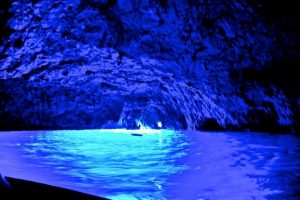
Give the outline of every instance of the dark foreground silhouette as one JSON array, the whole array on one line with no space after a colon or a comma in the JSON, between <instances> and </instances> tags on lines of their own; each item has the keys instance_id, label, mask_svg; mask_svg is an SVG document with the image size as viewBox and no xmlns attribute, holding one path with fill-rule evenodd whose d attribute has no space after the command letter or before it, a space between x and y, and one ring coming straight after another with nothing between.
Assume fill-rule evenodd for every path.
<instances>
[{"instance_id":1,"label":"dark foreground silhouette","mask_svg":"<svg viewBox=\"0 0 300 200\"><path fill-rule=\"evenodd\" d=\"M66 199L70 199L75 200L73 199L96 200L103 200L107 199L71 190L57 187L39 183L13 178L7 177L5 178L1 177L0 184L0 200L13 199Z\"/></svg>"}]
</instances>

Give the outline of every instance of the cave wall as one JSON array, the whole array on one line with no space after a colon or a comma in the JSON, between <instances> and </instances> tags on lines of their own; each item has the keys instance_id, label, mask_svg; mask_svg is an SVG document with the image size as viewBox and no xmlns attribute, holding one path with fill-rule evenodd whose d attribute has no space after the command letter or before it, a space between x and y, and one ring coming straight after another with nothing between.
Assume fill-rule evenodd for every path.
<instances>
[{"instance_id":1,"label":"cave wall","mask_svg":"<svg viewBox=\"0 0 300 200\"><path fill-rule=\"evenodd\" d=\"M85 0L56 0L14 1L1 5L1 20L0 25L2 30L0 48L0 128L5 129L46 129L113 128L118 127L137 128L137 120L150 127L157 128L157 122L162 122L164 128L189 129L223 129L265 131L295 131L299 125L299 81L295 72L299 62L299 45L296 12L288 12L265 0L254 3L250 1L200 0L177 1L173 0Z\"/></svg>"}]
</instances>

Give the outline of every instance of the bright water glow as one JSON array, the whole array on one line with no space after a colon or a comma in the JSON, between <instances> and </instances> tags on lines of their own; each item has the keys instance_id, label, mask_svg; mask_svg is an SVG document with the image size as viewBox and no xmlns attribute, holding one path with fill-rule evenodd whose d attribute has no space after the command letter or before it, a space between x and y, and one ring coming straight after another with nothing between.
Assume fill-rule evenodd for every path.
<instances>
[{"instance_id":1,"label":"bright water glow","mask_svg":"<svg viewBox=\"0 0 300 200\"><path fill-rule=\"evenodd\" d=\"M162 128L162 122L158 121L160 122L157 122L157 124L158 128Z\"/></svg>"},{"instance_id":2,"label":"bright water glow","mask_svg":"<svg viewBox=\"0 0 300 200\"><path fill-rule=\"evenodd\" d=\"M139 127L140 130L147 129L152 129L150 127L143 124L141 120L135 120L137 127Z\"/></svg>"},{"instance_id":3,"label":"bright water glow","mask_svg":"<svg viewBox=\"0 0 300 200\"><path fill-rule=\"evenodd\" d=\"M40 131L0 132L0 170L3 175L26 179L77 190L114 199L215 199L296 199L297 191L300 191L300 139L291 135L277 135L254 133L220 133L198 132L176 132L169 130L159 130L161 133L145 134L139 133L143 136L133 136L132 133L138 133L137 130L93 130L71 131Z\"/></svg>"}]
</instances>

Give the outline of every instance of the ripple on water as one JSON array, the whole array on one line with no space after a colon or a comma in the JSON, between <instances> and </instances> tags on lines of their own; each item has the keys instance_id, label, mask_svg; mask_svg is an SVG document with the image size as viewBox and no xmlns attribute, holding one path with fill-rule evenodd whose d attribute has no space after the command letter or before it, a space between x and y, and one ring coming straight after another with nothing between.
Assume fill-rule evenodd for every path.
<instances>
[{"instance_id":1,"label":"ripple on water","mask_svg":"<svg viewBox=\"0 0 300 200\"><path fill-rule=\"evenodd\" d=\"M125 133L91 130L81 131L41 131L19 132L6 132L0 134L0 162L1 172L5 175L28 179L69 188L93 194L109 197L113 199L279 199L296 199L300 188L300 139L292 135L274 135L263 133L243 133L183 132L165 131L155 134L148 134L138 137Z\"/></svg>"}]
</instances>

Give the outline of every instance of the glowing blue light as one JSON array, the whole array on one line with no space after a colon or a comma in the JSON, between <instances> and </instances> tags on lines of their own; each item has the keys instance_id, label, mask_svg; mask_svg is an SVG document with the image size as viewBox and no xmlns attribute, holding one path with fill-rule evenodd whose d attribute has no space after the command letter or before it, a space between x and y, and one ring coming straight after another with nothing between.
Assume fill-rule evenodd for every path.
<instances>
[{"instance_id":1,"label":"glowing blue light","mask_svg":"<svg viewBox=\"0 0 300 200\"><path fill-rule=\"evenodd\" d=\"M148 129L152 129L148 126L144 125L141 121L142 120L135 120L136 124L139 128L141 130Z\"/></svg>"},{"instance_id":2,"label":"glowing blue light","mask_svg":"<svg viewBox=\"0 0 300 200\"><path fill-rule=\"evenodd\" d=\"M288 187L288 191L281 191L287 184L292 185L299 170L297 159L299 154L299 139L291 135L279 135L238 133L186 132L179 132L172 130L160 130L147 129L141 130L108 129L104 130L76 130L0 132L0 163L1 173L5 176L20 178L106 197L116 200L145 199L235 199L236 193L232 193L232 187L245 198L268 199L269 195L277 199L283 199L280 197L299 191L298 185ZM278 172L283 174L287 171L296 175L282 183L278 178ZM145 134L142 138L121 133L142 133L139 131L147 131L151 133L161 131L161 134ZM260 163L253 159L243 159L255 155L260 155ZM260 179L268 180L270 184L260 183ZM270 161L270 155L276 155L275 160ZM292 153L287 155L287 151Z\"/></svg>"},{"instance_id":3,"label":"glowing blue light","mask_svg":"<svg viewBox=\"0 0 300 200\"><path fill-rule=\"evenodd\" d=\"M162 128L162 122L158 121L160 122L157 122L157 124L158 128Z\"/></svg>"}]
</instances>

